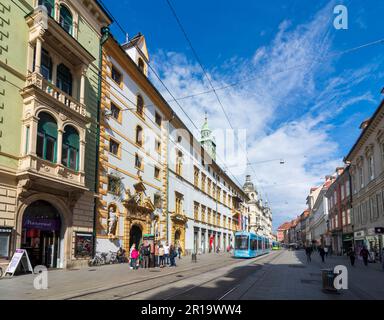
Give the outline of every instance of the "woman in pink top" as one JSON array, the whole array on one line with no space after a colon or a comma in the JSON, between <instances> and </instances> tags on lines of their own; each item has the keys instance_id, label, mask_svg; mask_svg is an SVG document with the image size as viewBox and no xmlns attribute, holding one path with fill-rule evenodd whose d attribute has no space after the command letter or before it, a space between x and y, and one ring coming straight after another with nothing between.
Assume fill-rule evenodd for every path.
<instances>
[{"instance_id":1,"label":"woman in pink top","mask_svg":"<svg viewBox=\"0 0 384 320\"><path fill-rule=\"evenodd\" d=\"M137 266L137 259L139 255L139 251L135 248L133 248L133 250L131 252L131 269L138 269Z\"/></svg>"}]
</instances>

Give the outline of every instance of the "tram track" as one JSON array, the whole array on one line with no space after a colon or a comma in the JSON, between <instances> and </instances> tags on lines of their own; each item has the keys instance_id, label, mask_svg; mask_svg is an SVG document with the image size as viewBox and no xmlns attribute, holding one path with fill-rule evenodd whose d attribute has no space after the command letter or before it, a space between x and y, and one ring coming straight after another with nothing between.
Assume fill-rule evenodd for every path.
<instances>
[{"instance_id":1,"label":"tram track","mask_svg":"<svg viewBox=\"0 0 384 320\"><path fill-rule=\"evenodd\" d=\"M141 279L124 283L110 287L98 289L74 295L64 297L64 300L72 300L94 296L100 294L105 294L110 291L113 291L119 289L124 289L139 284L141 284L168 277L177 276L183 273L191 272L195 272L201 269L209 269L206 271L211 271L215 269L209 267L216 266L217 268L217 262L213 263L206 264L193 268L186 268L180 269L174 272L169 272L156 276L144 279ZM124 298L144 292L146 292L164 285L164 282L163 284L143 290L132 292L132 294L121 297L116 297L111 300L120 300ZM181 281L197 275L198 274L194 274L189 277L182 277L181 278L171 282L173 283ZM233 260L233 262L229 261L230 265L236 264L240 262ZM229 264L227 261L224 266ZM157 272L161 272L160 270Z\"/></svg>"},{"instance_id":2,"label":"tram track","mask_svg":"<svg viewBox=\"0 0 384 320\"><path fill-rule=\"evenodd\" d=\"M238 265L248 265L252 264L259 259L262 259L269 256L269 254L252 259L248 264L244 264L244 260L234 260L229 264L226 262L218 267L217 262L211 263L190 269L184 269L150 278L146 279L142 279L134 282L126 283L111 287L80 294L65 298L66 300L85 299L95 299L100 298L114 300L122 300L127 299L156 290L157 289L166 288L168 285L190 280L190 279L212 271L230 266L231 267ZM212 278L189 289L187 291L195 289L200 286L218 279L224 275L221 275L216 277ZM184 293L184 291L167 297L164 300L172 299ZM151 285L149 287L136 289L137 286L142 286L143 283L147 283ZM153 281L163 279L167 281L160 281L160 284L153 285ZM129 290L132 291L128 294L123 294ZM193 272L187 276L182 274ZM124 291L119 293L118 291Z\"/></svg>"}]
</instances>

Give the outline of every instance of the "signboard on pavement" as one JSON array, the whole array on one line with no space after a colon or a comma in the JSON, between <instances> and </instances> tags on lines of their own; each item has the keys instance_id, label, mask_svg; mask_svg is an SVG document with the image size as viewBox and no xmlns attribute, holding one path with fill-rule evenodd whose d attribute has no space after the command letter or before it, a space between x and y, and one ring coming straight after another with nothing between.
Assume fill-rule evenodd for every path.
<instances>
[{"instance_id":1,"label":"signboard on pavement","mask_svg":"<svg viewBox=\"0 0 384 320\"><path fill-rule=\"evenodd\" d=\"M24 267L24 271L33 273L33 269L31 264L26 250L22 249L16 249L11 261L8 266L6 272L5 270L5 275L9 274L13 276L19 265L21 262L23 269Z\"/></svg>"}]
</instances>

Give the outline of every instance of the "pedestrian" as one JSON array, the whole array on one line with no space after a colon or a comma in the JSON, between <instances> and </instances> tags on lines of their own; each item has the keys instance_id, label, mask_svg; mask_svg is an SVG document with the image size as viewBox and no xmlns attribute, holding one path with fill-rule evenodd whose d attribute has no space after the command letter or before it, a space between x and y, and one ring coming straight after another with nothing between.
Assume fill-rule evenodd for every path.
<instances>
[{"instance_id":1,"label":"pedestrian","mask_svg":"<svg viewBox=\"0 0 384 320\"><path fill-rule=\"evenodd\" d=\"M311 260L312 248L310 246L306 246L308 247L305 247L305 251L307 259L307 262L311 262Z\"/></svg>"},{"instance_id":2,"label":"pedestrian","mask_svg":"<svg viewBox=\"0 0 384 320\"><path fill-rule=\"evenodd\" d=\"M159 248L159 267L162 268L164 267L164 249L163 245L160 245Z\"/></svg>"},{"instance_id":3,"label":"pedestrian","mask_svg":"<svg viewBox=\"0 0 384 320\"><path fill-rule=\"evenodd\" d=\"M181 259L182 249L180 245L179 245L177 250L178 256L178 258Z\"/></svg>"},{"instance_id":4,"label":"pedestrian","mask_svg":"<svg viewBox=\"0 0 384 320\"><path fill-rule=\"evenodd\" d=\"M324 247L325 255L327 258L328 256L328 247L326 246Z\"/></svg>"},{"instance_id":5,"label":"pedestrian","mask_svg":"<svg viewBox=\"0 0 384 320\"><path fill-rule=\"evenodd\" d=\"M154 255L155 259L155 267L159 267L159 244L160 243L156 242L155 247L155 253L154 251L155 257Z\"/></svg>"},{"instance_id":6,"label":"pedestrian","mask_svg":"<svg viewBox=\"0 0 384 320\"><path fill-rule=\"evenodd\" d=\"M172 244L169 249L170 266L171 267L176 267L176 265L175 258L177 257L177 253L175 248Z\"/></svg>"},{"instance_id":7,"label":"pedestrian","mask_svg":"<svg viewBox=\"0 0 384 320\"><path fill-rule=\"evenodd\" d=\"M149 268L149 260L151 252L150 245L146 244L143 244L141 248L140 253L143 259L143 268Z\"/></svg>"},{"instance_id":8,"label":"pedestrian","mask_svg":"<svg viewBox=\"0 0 384 320\"><path fill-rule=\"evenodd\" d=\"M136 245L137 244L133 243L129 251L129 256L128 254L129 261L128 261L131 267L132 270L131 258L132 252L135 248L136 250Z\"/></svg>"},{"instance_id":9,"label":"pedestrian","mask_svg":"<svg viewBox=\"0 0 384 320\"><path fill-rule=\"evenodd\" d=\"M351 247L348 252L348 255L350 259L351 265L352 266L354 266L355 260L355 252L352 247Z\"/></svg>"},{"instance_id":10,"label":"pedestrian","mask_svg":"<svg viewBox=\"0 0 384 320\"><path fill-rule=\"evenodd\" d=\"M131 249L132 249L130 255L130 269L138 269L137 262L137 260L139 256L139 252L135 247L135 245L133 245Z\"/></svg>"},{"instance_id":11,"label":"pedestrian","mask_svg":"<svg viewBox=\"0 0 384 320\"><path fill-rule=\"evenodd\" d=\"M165 264L168 265L169 265L170 261L169 260L170 256L169 258L170 248L168 242L166 242L166 244L164 246L164 254Z\"/></svg>"},{"instance_id":12,"label":"pedestrian","mask_svg":"<svg viewBox=\"0 0 384 320\"><path fill-rule=\"evenodd\" d=\"M365 245L362 250L360 252L360 256L362 256L365 267L366 266L368 265L368 260L369 252L366 247Z\"/></svg>"},{"instance_id":13,"label":"pedestrian","mask_svg":"<svg viewBox=\"0 0 384 320\"><path fill-rule=\"evenodd\" d=\"M383 246L381 253L381 256L382 268L384 272L384 248Z\"/></svg>"},{"instance_id":14,"label":"pedestrian","mask_svg":"<svg viewBox=\"0 0 384 320\"><path fill-rule=\"evenodd\" d=\"M319 249L319 253L321 257L323 264L325 262L325 258L324 260L325 256L325 251L323 247L320 247Z\"/></svg>"}]
</instances>

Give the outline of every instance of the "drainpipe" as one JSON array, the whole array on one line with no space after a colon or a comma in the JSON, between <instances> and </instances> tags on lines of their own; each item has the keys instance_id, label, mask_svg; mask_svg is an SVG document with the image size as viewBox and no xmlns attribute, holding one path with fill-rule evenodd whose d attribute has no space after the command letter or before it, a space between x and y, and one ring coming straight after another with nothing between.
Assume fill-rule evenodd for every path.
<instances>
[{"instance_id":1,"label":"drainpipe","mask_svg":"<svg viewBox=\"0 0 384 320\"><path fill-rule=\"evenodd\" d=\"M170 124L173 119L174 119L175 115L173 111L172 112L170 119L167 124L167 155L166 153L167 161L166 165L167 175L166 185L167 195L166 214L167 215L166 220L166 233L167 237L166 237L168 245L170 242L170 225L169 206L169 161L170 161L169 157L170 141Z\"/></svg>"},{"instance_id":2,"label":"drainpipe","mask_svg":"<svg viewBox=\"0 0 384 320\"><path fill-rule=\"evenodd\" d=\"M100 40L99 53L99 61L98 84L97 107L97 117L96 121L97 125L96 134L96 150L95 179L94 190L95 194L98 194L98 181L99 183L98 175L100 156L99 146L100 144L100 127L101 105L101 93L102 71L102 47L104 43L105 43L109 36L109 27L103 27L101 31L102 35ZM93 227L93 240L92 253L92 257L94 257L96 253L96 230L97 208L97 199L95 198L94 204Z\"/></svg>"}]
</instances>

